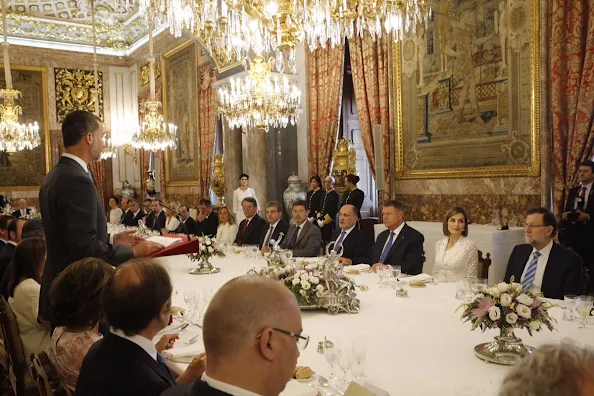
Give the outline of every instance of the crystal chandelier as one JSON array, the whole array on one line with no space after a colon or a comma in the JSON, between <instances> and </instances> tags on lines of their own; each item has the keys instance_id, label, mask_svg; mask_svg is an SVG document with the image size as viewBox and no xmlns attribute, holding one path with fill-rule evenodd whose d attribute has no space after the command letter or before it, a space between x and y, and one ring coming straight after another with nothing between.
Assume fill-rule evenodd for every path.
<instances>
[{"instance_id":1,"label":"crystal chandelier","mask_svg":"<svg viewBox=\"0 0 594 396\"><path fill-rule=\"evenodd\" d=\"M41 141L37 122L25 124L19 123L18 119L22 112L22 107L14 102L22 95L20 91L13 89L9 57L9 45L7 37L7 0L2 0L3 33L4 35L3 49L6 89L0 89L0 98L4 100L0 107L0 151L15 152L27 149L32 149L39 146Z\"/></svg>"},{"instance_id":2,"label":"crystal chandelier","mask_svg":"<svg viewBox=\"0 0 594 396\"><path fill-rule=\"evenodd\" d=\"M144 114L142 120L138 129L132 138L132 146L136 148L148 151L158 151L176 147L176 136L177 126L170 123L166 123L162 113L162 102L155 100L155 86L154 67L155 59L153 53L152 21L149 19L149 55L150 99L144 103Z\"/></svg>"},{"instance_id":3,"label":"crystal chandelier","mask_svg":"<svg viewBox=\"0 0 594 396\"><path fill-rule=\"evenodd\" d=\"M244 128L255 127L266 132L271 127L286 127L289 123L294 126L298 123L301 110L300 104L301 98L301 92L293 82L289 82L285 75L280 81L277 75L272 76L271 69L271 61L265 61L260 55L251 62L248 76L243 79L230 79L230 84L219 89L218 106L220 114L225 116L231 128Z\"/></svg>"},{"instance_id":4,"label":"crystal chandelier","mask_svg":"<svg viewBox=\"0 0 594 396\"><path fill-rule=\"evenodd\" d=\"M140 15L147 16L147 19L152 22L155 26L160 26L164 24L168 24L170 29L170 33L177 37L181 37L183 29L194 25L197 6L194 0L139 0L139 9Z\"/></svg>"}]
</instances>

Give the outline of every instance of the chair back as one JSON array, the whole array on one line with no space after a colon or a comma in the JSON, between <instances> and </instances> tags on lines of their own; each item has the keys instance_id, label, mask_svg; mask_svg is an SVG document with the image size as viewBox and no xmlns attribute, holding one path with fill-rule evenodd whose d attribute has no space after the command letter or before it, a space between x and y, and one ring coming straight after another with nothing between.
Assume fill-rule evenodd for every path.
<instances>
[{"instance_id":1,"label":"chair back","mask_svg":"<svg viewBox=\"0 0 594 396\"><path fill-rule=\"evenodd\" d=\"M489 268L491 264L492 261L490 257L490 253L486 252L486 257L483 257L483 255L482 251L478 250L478 278L488 279Z\"/></svg>"},{"instance_id":2,"label":"chair back","mask_svg":"<svg viewBox=\"0 0 594 396\"><path fill-rule=\"evenodd\" d=\"M359 223L359 227L361 232L362 237L366 239L366 243L370 246L373 246L375 242L375 235L374 228L377 223L378 225L378 218L374 217L368 217L363 219L360 219Z\"/></svg>"},{"instance_id":3,"label":"chair back","mask_svg":"<svg viewBox=\"0 0 594 396\"><path fill-rule=\"evenodd\" d=\"M38 354L31 355L30 359L32 364L31 371L38 388L40 396L68 396L71 394L64 385L63 386L56 371L53 366L46 352L43 351Z\"/></svg>"}]
</instances>

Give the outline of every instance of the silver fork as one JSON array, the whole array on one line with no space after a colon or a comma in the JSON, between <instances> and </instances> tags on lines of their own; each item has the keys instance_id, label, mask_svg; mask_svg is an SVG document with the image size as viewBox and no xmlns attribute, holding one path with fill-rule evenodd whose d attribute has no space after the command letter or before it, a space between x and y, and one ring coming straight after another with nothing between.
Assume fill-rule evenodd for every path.
<instances>
[{"instance_id":1,"label":"silver fork","mask_svg":"<svg viewBox=\"0 0 594 396\"><path fill-rule=\"evenodd\" d=\"M202 334L197 334L189 340L185 342L181 342L180 345L181 343L180 347L183 347L191 345L199 340L199 338L201 335Z\"/></svg>"}]
</instances>

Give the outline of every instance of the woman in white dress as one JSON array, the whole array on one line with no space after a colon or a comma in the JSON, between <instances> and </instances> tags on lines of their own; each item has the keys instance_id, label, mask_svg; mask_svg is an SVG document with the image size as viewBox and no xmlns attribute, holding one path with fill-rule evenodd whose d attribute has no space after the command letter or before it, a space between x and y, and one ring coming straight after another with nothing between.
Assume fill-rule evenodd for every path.
<instances>
[{"instance_id":1,"label":"woman in white dress","mask_svg":"<svg viewBox=\"0 0 594 396\"><path fill-rule=\"evenodd\" d=\"M240 224L245 218L243 213L242 202L244 198L248 197L252 197L257 200L256 194L254 190L249 185L249 176L245 173L240 175L240 187L234 190L233 197L233 210L235 217L236 224ZM257 202L258 211L259 209L259 203Z\"/></svg>"},{"instance_id":2,"label":"woman in white dress","mask_svg":"<svg viewBox=\"0 0 594 396\"><path fill-rule=\"evenodd\" d=\"M220 243L233 243L237 237L238 227L235 223L232 215L230 211L227 207L221 207L218 214L219 216L219 225L217 229L216 239Z\"/></svg>"},{"instance_id":3,"label":"woman in white dress","mask_svg":"<svg viewBox=\"0 0 594 396\"><path fill-rule=\"evenodd\" d=\"M470 278L476 278L478 273L478 252L474 242L467 238L468 232L468 216L465 210L460 206L449 211L446 216L443 223L443 230L445 237L437 242L435 251L436 253L433 275L438 280L442 282L456 282L463 279Z\"/></svg>"},{"instance_id":4,"label":"woman in white dress","mask_svg":"<svg viewBox=\"0 0 594 396\"><path fill-rule=\"evenodd\" d=\"M109 218L109 223L116 225L121 223L123 211L119 207L119 200L116 196L111 196L108 201L110 209Z\"/></svg>"},{"instance_id":5,"label":"woman in white dress","mask_svg":"<svg viewBox=\"0 0 594 396\"><path fill-rule=\"evenodd\" d=\"M178 228L180 224L180 222L175 215L173 211L167 208L165 208L166 220L165 225L165 229L168 233L175 232ZM172 203L167 203L166 205L170 207L174 207Z\"/></svg>"}]
</instances>

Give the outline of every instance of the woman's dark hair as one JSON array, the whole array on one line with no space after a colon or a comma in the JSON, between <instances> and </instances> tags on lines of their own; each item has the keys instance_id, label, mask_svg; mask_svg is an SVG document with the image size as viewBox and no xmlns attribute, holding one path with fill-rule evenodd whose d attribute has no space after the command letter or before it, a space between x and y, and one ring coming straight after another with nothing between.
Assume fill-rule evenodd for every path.
<instances>
[{"instance_id":1,"label":"woman's dark hair","mask_svg":"<svg viewBox=\"0 0 594 396\"><path fill-rule=\"evenodd\" d=\"M114 199L114 200L116 203L116 205L119 205L120 201L116 196L110 196L108 200L109 202L109 199Z\"/></svg>"},{"instance_id":2,"label":"woman's dark hair","mask_svg":"<svg viewBox=\"0 0 594 396\"><path fill-rule=\"evenodd\" d=\"M359 176L353 174L349 174L346 176L346 180L348 180L351 184L356 185L360 180Z\"/></svg>"},{"instance_id":3,"label":"woman's dark hair","mask_svg":"<svg viewBox=\"0 0 594 396\"><path fill-rule=\"evenodd\" d=\"M462 233L464 237L468 236L468 231L469 217L467 213L464 208L460 207L456 207L448 211L443 221L443 232L446 237L450 235L448 228L448 223L450 218L457 214L463 214L464 218L465 227Z\"/></svg>"},{"instance_id":4,"label":"woman's dark hair","mask_svg":"<svg viewBox=\"0 0 594 396\"><path fill-rule=\"evenodd\" d=\"M9 296L14 297L14 291L17 285L23 280L31 278L40 283L42 265L44 265L46 252L46 241L42 238L29 238L21 241L15 249L13 259L13 268L12 275L9 281L8 288L8 292Z\"/></svg>"},{"instance_id":5,"label":"woman's dark hair","mask_svg":"<svg viewBox=\"0 0 594 396\"><path fill-rule=\"evenodd\" d=\"M310 181L310 184L314 179L317 183L319 188L320 187L322 186L322 182L320 176L316 175L317 176L312 176L309 181Z\"/></svg>"},{"instance_id":6,"label":"woman's dark hair","mask_svg":"<svg viewBox=\"0 0 594 396\"><path fill-rule=\"evenodd\" d=\"M114 270L112 266L101 260L93 257L80 260L71 264L53 281L50 291L51 300L50 311L51 324L58 327L66 326L77 328L87 326L92 329L104 316L102 302L103 295L110 277Z\"/></svg>"},{"instance_id":7,"label":"woman's dark hair","mask_svg":"<svg viewBox=\"0 0 594 396\"><path fill-rule=\"evenodd\" d=\"M240 180L244 177L248 179L249 181L249 176L247 174L243 173L239 176L239 180Z\"/></svg>"}]
</instances>

